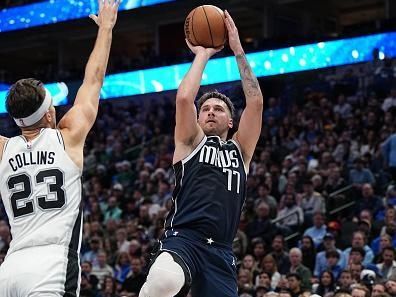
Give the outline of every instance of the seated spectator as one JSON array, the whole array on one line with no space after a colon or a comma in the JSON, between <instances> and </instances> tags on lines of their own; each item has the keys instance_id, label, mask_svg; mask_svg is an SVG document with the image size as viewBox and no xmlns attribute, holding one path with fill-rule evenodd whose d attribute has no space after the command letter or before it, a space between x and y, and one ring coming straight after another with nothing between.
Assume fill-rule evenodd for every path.
<instances>
[{"instance_id":1,"label":"seated spectator","mask_svg":"<svg viewBox=\"0 0 396 297\"><path fill-rule=\"evenodd\" d=\"M396 268L395 253L395 249L392 247L385 247L382 251L382 262L376 265L380 272L382 276L385 280L391 278L392 276L396 276Z\"/></svg>"},{"instance_id":2,"label":"seated spectator","mask_svg":"<svg viewBox=\"0 0 396 297\"><path fill-rule=\"evenodd\" d=\"M312 275L310 271L307 267L302 264L302 254L300 249L296 248L292 248L290 251L289 255L290 263L290 268L289 272L298 274L300 276L301 284L301 288L304 289L311 289L311 277Z\"/></svg>"},{"instance_id":3,"label":"seated spectator","mask_svg":"<svg viewBox=\"0 0 396 297\"><path fill-rule=\"evenodd\" d=\"M129 272L126 277L125 281L122 284L122 290L123 290L137 294L139 294L140 290L144 283L146 279L146 276L142 269L143 267L142 260L139 258L133 258L131 261L131 268Z\"/></svg>"},{"instance_id":4,"label":"seated spectator","mask_svg":"<svg viewBox=\"0 0 396 297\"><path fill-rule=\"evenodd\" d=\"M129 273L131 268L130 259L130 258L127 252L120 252L117 257L116 260L114 272L114 278L121 283L123 283Z\"/></svg>"},{"instance_id":5,"label":"seated spectator","mask_svg":"<svg viewBox=\"0 0 396 297\"><path fill-rule=\"evenodd\" d=\"M279 224L278 222L278 226L285 226L289 228L291 232L294 232L298 230L300 226L304 223L304 219L303 210L297 205L296 201L295 194L285 194L285 206L278 213L277 219L283 218Z\"/></svg>"},{"instance_id":6,"label":"seated spectator","mask_svg":"<svg viewBox=\"0 0 396 297\"><path fill-rule=\"evenodd\" d=\"M324 237L327 232L327 228L325 224L324 223L325 217L324 219L324 214L320 212L316 212L313 217L313 226L305 230L304 235L310 236L313 240L316 248L322 243Z\"/></svg>"},{"instance_id":7,"label":"seated spectator","mask_svg":"<svg viewBox=\"0 0 396 297\"><path fill-rule=\"evenodd\" d=\"M325 271L330 271L332 274L333 278L338 279L343 268L338 264L340 259L340 253L336 250L328 250L325 255L326 257L327 266ZM320 272L323 273L323 272L324 271Z\"/></svg>"},{"instance_id":8,"label":"seated spectator","mask_svg":"<svg viewBox=\"0 0 396 297\"><path fill-rule=\"evenodd\" d=\"M352 248L363 248L365 253L363 263L365 265L372 263L373 259L374 259L374 255L371 249L366 243L366 235L361 231L355 231L353 234L351 246L343 251L344 255L346 259L347 263L349 263L349 259L350 253Z\"/></svg>"},{"instance_id":9,"label":"seated spectator","mask_svg":"<svg viewBox=\"0 0 396 297\"><path fill-rule=\"evenodd\" d=\"M304 266L308 267L311 271L313 271L315 266L315 262L316 250L314 243L311 237L305 234L302 238L300 248L302 252L303 258L302 262Z\"/></svg>"},{"instance_id":10,"label":"seated spectator","mask_svg":"<svg viewBox=\"0 0 396 297\"><path fill-rule=\"evenodd\" d=\"M280 274L284 275L288 273L290 268L290 262L288 253L285 250L285 245L284 236L280 234L278 234L273 238L272 243L272 251L270 254L275 260L276 261L278 270Z\"/></svg>"},{"instance_id":11,"label":"seated spectator","mask_svg":"<svg viewBox=\"0 0 396 297\"><path fill-rule=\"evenodd\" d=\"M107 263L107 254L104 250L100 250L98 253L97 257L98 261L98 265L92 267L92 274L96 276L98 279L100 284L102 284L106 276L108 276L112 277L114 273L113 268L109 265Z\"/></svg>"},{"instance_id":12,"label":"seated spectator","mask_svg":"<svg viewBox=\"0 0 396 297\"><path fill-rule=\"evenodd\" d=\"M356 282L352 276L352 274L350 270L343 270L340 275L338 279L338 283L339 289L337 290L347 292L351 292L352 286L352 285L356 283Z\"/></svg>"},{"instance_id":13,"label":"seated spectator","mask_svg":"<svg viewBox=\"0 0 396 297\"><path fill-rule=\"evenodd\" d=\"M355 214L358 215L362 210L369 209L373 215L373 217L377 217L376 216L384 207L383 203L380 197L376 196L374 193L373 187L370 184L366 183L362 185L361 191L361 195L358 200Z\"/></svg>"},{"instance_id":14,"label":"seated spectator","mask_svg":"<svg viewBox=\"0 0 396 297\"><path fill-rule=\"evenodd\" d=\"M304 181L302 197L300 205L303 210L304 214L304 219L307 220L306 225L311 224L314 213L325 213L326 209L325 206L325 202L323 196L319 193L314 191L313 184L310 178ZM316 244L315 237L314 239Z\"/></svg>"},{"instance_id":15,"label":"seated spectator","mask_svg":"<svg viewBox=\"0 0 396 297\"><path fill-rule=\"evenodd\" d=\"M314 273L314 276L317 277L324 271L326 270L328 264L326 256L326 252L335 250L338 254L339 255L339 259L337 263L337 266L341 267L341 269L345 269L346 265L345 255L344 254L341 250L336 248L335 241L335 239L332 233L327 233L324 238L323 243L324 250L318 253L317 253L316 257Z\"/></svg>"},{"instance_id":16,"label":"seated spectator","mask_svg":"<svg viewBox=\"0 0 396 297\"><path fill-rule=\"evenodd\" d=\"M312 293L317 294L320 296L324 296L329 293L334 293L334 292L336 288L336 279L331 271L326 270L324 271L323 271L319 278L319 284L313 288Z\"/></svg>"},{"instance_id":17,"label":"seated spectator","mask_svg":"<svg viewBox=\"0 0 396 297\"><path fill-rule=\"evenodd\" d=\"M290 292L292 297L298 297L303 293L303 289L302 280L299 273L289 273L287 276L288 285L289 291Z\"/></svg>"},{"instance_id":18,"label":"seated spectator","mask_svg":"<svg viewBox=\"0 0 396 297\"><path fill-rule=\"evenodd\" d=\"M278 271L277 264L273 256L269 254L262 259L261 266L263 272L265 272L269 274L271 278L271 287L274 291L276 289L281 278L281 274Z\"/></svg>"},{"instance_id":19,"label":"seated spectator","mask_svg":"<svg viewBox=\"0 0 396 297\"><path fill-rule=\"evenodd\" d=\"M267 203L270 209L270 216L272 219L276 217L277 211L277 202L274 197L269 194L270 193L270 189L268 185L264 184L258 186L258 195L255 199L255 206L258 207L258 205L262 202L263 202Z\"/></svg>"},{"instance_id":20,"label":"seated spectator","mask_svg":"<svg viewBox=\"0 0 396 297\"><path fill-rule=\"evenodd\" d=\"M365 167L363 159L359 157L357 157L354 161L354 168L350 169L349 174L349 182L359 188L364 184L367 184L372 185L375 183L375 179L373 174L370 169L369 169Z\"/></svg>"},{"instance_id":21,"label":"seated spectator","mask_svg":"<svg viewBox=\"0 0 396 297\"><path fill-rule=\"evenodd\" d=\"M274 232L276 231L271 221L270 216L270 207L266 202L262 201L258 205L255 210L255 215L252 221L247 224L245 231L246 235L251 239L258 237L262 238L266 241L270 241L273 236Z\"/></svg>"}]
</instances>

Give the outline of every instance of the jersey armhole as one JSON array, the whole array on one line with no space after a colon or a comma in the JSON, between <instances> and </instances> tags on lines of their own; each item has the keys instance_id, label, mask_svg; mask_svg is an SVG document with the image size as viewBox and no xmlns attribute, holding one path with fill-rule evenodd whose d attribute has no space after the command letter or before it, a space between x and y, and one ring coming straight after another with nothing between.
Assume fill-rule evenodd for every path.
<instances>
[{"instance_id":1,"label":"jersey armhole","mask_svg":"<svg viewBox=\"0 0 396 297\"><path fill-rule=\"evenodd\" d=\"M239 144L236 140L232 139L229 140L234 143L234 144L237 148L241 159L243 164L243 166L245 173L247 179L247 176L249 172L249 168L247 168L245 163L241 149Z\"/></svg>"},{"instance_id":2,"label":"jersey armhole","mask_svg":"<svg viewBox=\"0 0 396 297\"><path fill-rule=\"evenodd\" d=\"M65 147L63 136L61 132L59 131L61 130L56 129L57 137L59 142L63 148L65 150L66 150Z\"/></svg>"},{"instance_id":3,"label":"jersey armhole","mask_svg":"<svg viewBox=\"0 0 396 297\"><path fill-rule=\"evenodd\" d=\"M187 163L189 160L193 158L202 147L205 143L207 139L207 137L205 134L203 138L197 146L188 156L181 160L181 162L183 165Z\"/></svg>"}]
</instances>

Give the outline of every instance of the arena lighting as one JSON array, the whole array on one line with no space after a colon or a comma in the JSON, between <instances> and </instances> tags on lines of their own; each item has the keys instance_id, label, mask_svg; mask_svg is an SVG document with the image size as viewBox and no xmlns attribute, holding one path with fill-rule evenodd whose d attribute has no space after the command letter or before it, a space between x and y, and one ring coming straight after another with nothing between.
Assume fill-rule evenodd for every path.
<instances>
[{"instance_id":1,"label":"arena lighting","mask_svg":"<svg viewBox=\"0 0 396 297\"><path fill-rule=\"evenodd\" d=\"M378 50L378 58L380 59L396 57L396 32L391 32L360 37L337 40L279 49L247 54L249 62L255 74L259 77L269 76L350 64L365 62L372 60L374 50ZM157 92L176 89L190 66L190 62L169 66L149 69L116 74L106 76L101 93L101 99L107 99ZM216 58L209 61L204 71L202 83L204 85L234 81L240 79L235 57L231 56L223 58ZM2 91L0 95L0 113L5 111L4 106L6 91ZM53 95L60 92L57 84L49 84L48 87ZM60 103L67 103L64 98ZM52 85L55 89L51 90Z\"/></svg>"},{"instance_id":2,"label":"arena lighting","mask_svg":"<svg viewBox=\"0 0 396 297\"><path fill-rule=\"evenodd\" d=\"M4 9L0 10L0 33L3 32L24 29L37 26L51 24L64 21L87 17L91 13L96 13L98 4L97 0L49 0L32 4ZM175 1L176 0L122 0L119 10L127 10L134 9L139 7L155 5L156 4Z\"/></svg>"}]
</instances>

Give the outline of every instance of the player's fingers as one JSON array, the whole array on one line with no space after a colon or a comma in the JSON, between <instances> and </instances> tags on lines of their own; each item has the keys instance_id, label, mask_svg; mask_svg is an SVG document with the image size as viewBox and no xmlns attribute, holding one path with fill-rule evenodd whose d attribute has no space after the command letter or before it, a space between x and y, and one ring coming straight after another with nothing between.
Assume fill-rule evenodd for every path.
<instances>
[{"instance_id":1,"label":"player's fingers","mask_svg":"<svg viewBox=\"0 0 396 297\"><path fill-rule=\"evenodd\" d=\"M114 6L118 8L121 2L121 0L115 0L113 4Z\"/></svg>"},{"instance_id":2,"label":"player's fingers","mask_svg":"<svg viewBox=\"0 0 396 297\"><path fill-rule=\"evenodd\" d=\"M98 0L99 10L100 12L102 10L104 3L105 0Z\"/></svg>"},{"instance_id":3,"label":"player's fingers","mask_svg":"<svg viewBox=\"0 0 396 297\"><path fill-rule=\"evenodd\" d=\"M89 17L90 18L98 25L98 17L95 15L94 14L90 14Z\"/></svg>"},{"instance_id":4,"label":"player's fingers","mask_svg":"<svg viewBox=\"0 0 396 297\"><path fill-rule=\"evenodd\" d=\"M226 20L227 18L229 22L232 27L235 27L235 24L232 18L228 12L229 11L225 10Z\"/></svg>"}]
</instances>

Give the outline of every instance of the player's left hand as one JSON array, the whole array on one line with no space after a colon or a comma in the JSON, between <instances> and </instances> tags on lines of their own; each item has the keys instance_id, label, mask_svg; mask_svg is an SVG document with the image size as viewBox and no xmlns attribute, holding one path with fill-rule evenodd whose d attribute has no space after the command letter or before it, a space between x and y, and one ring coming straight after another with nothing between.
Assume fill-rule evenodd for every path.
<instances>
[{"instance_id":1,"label":"player's left hand","mask_svg":"<svg viewBox=\"0 0 396 297\"><path fill-rule=\"evenodd\" d=\"M116 23L117 17L118 8L120 4L120 0L98 0L99 10L98 15L90 14L89 17L100 27L112 29Z\"/></svg>"},{"instance_id":2,"label":"player's left hand","mask_svg":"<svg viewBox=\"0 0 396 297\"><path fill-rule=\"evenodd\" d=\"M228 33L228 39L229 45L234 54L243 53L243 49L240 40L238 30L232 18L228 12L229 11L225 10L225 17L226 15L225 22Z\"/></svg>"}]
</instances>

